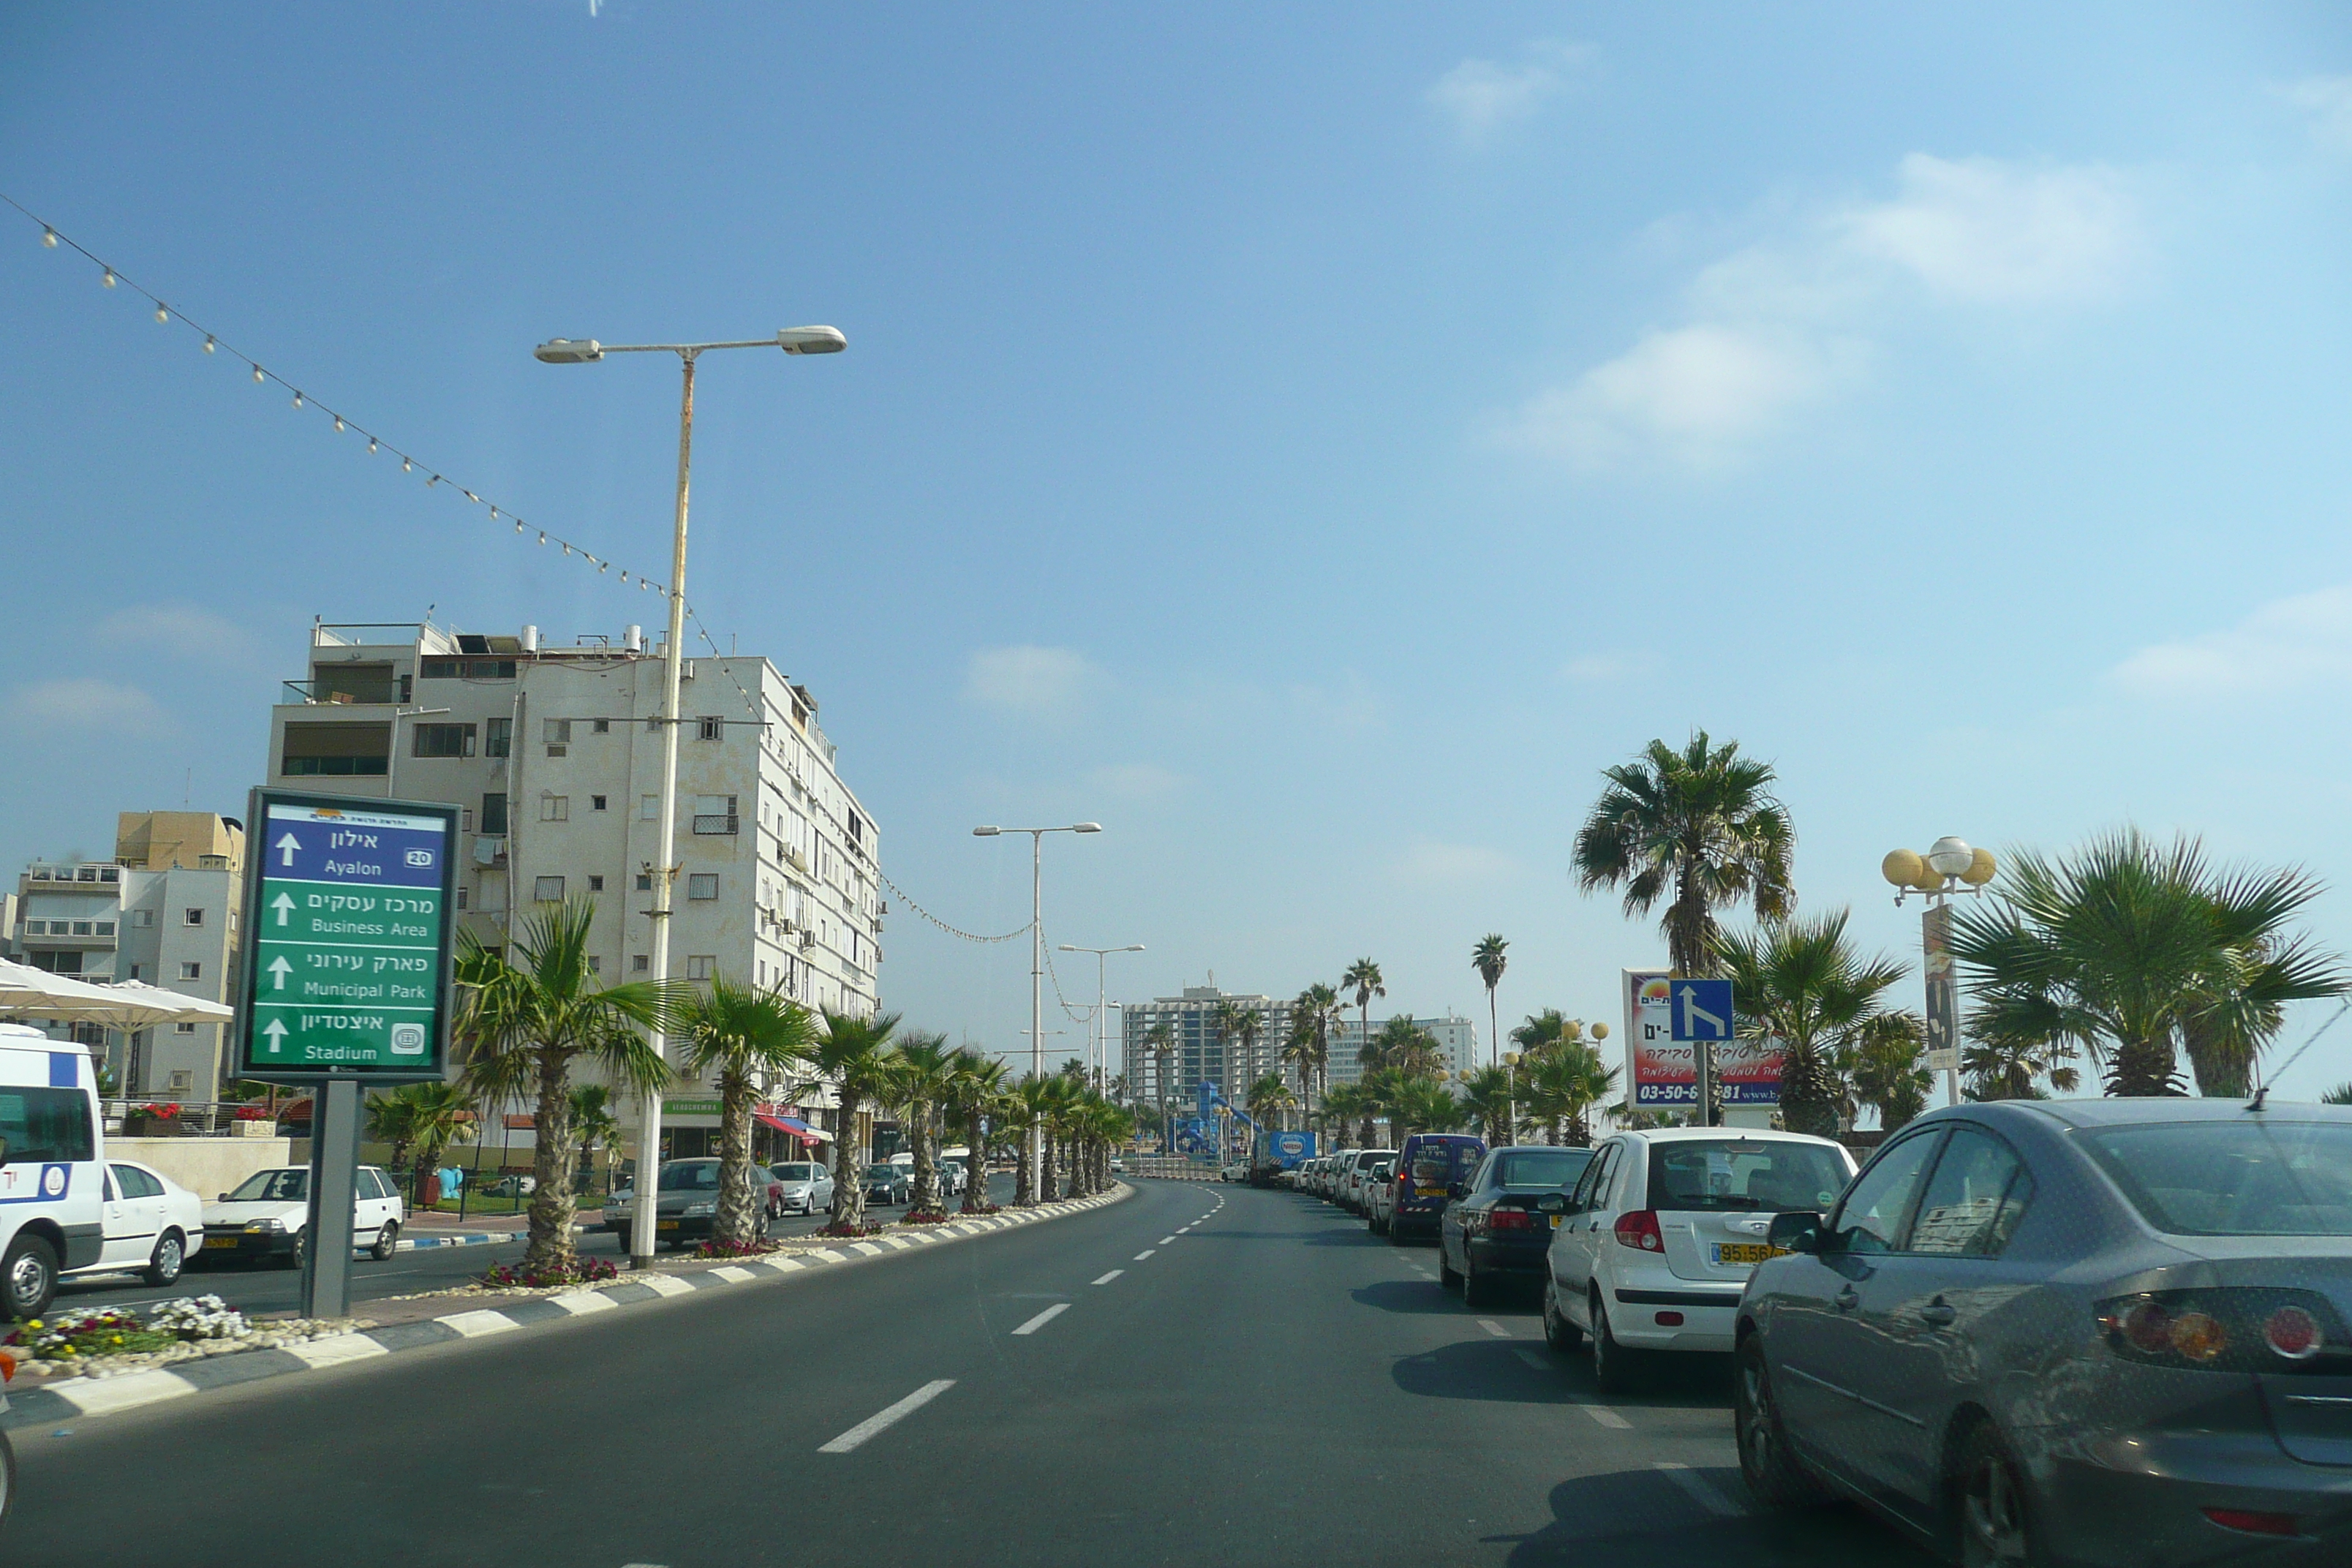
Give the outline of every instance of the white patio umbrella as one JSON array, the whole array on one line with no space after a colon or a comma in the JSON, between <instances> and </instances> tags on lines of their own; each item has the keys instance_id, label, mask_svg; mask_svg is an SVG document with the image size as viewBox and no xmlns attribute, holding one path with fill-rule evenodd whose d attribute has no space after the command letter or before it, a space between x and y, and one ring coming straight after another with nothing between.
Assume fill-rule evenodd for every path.
<instances>
[{"instance_id":1,"label":"white patio umbrella","mask_svg":"<svg viewBox=\"0 0 2352 1568\"><path fill-rule=\"evenodd\" d=\"M108 1024L127 1005L121 998L109 994L109 988L0 959L0 1017L33 1017Z\"/></svg>"},{"instance_id":2,"label":"white patio umbrella","mask_svg":"<svg viewBox=\"0 0 2352 1568\"><path fill-rule=\"evenodd\" d=\"M84 1021L102 1021L116 1028L135 1029L167 1023L192 1022L223 1022L235 1017L235 1010L225 1005L164 989L142 982L130 981L91 985L117 1009L101 1019L93 1015L83 1015Z\"/></svg>"}]
</instances>

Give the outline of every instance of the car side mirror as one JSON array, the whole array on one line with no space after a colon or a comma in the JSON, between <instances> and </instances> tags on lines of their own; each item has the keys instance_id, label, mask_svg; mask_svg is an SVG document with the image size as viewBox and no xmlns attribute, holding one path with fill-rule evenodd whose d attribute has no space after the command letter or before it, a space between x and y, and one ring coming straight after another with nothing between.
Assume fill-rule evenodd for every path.
<instances>
[{"instance_id":1,"label":"car side mirror","mask_svg":"<svg viewBox=\"0 0 2352 1568\"><path fill-rule=\"evenodd\" d=\"M1788 1211L1775 1215L1770 1223L1767 1238L1769 1245L1788 1252L1816 1253L1823 1250L1822 1215L1808 1211Z\"/></svg>"},{"instance_id":2,"label":"car side mirror","mask_svg":"<svg viewBox=\"0 0 2352 1568\"><path fill-rule=\"evenodd\" d=\"M1537 1201L1538 1210L1548 1215L1560 1215L1566 1213L1568 1206L1568 1199L1565 1194L1549 1193L1540 1195Z\"/></svg>"}]
</instances>

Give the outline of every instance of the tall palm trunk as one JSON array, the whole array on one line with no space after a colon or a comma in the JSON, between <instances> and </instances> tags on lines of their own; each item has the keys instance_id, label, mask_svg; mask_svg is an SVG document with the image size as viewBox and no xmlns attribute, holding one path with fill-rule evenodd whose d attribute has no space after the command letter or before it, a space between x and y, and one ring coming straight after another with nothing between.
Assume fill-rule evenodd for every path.
<instances>
[{"instance_id":1,"label":"tall palm trunk","mask_svg":"<svg viewBox=\"0 0 2352 1568\"><path fill-rule=\"evenodd\" d=\"M1823 1137L1834 1137L1838 1130L1838 1092L1835 1076L1814 1042L1790 1040L1785 1046L1780 1100L1784 1130Z\"/></svg>"},{"instance_id":2,"label":"tall palm trunk","mask_svg":"<svg viewBox=\"0 0 2352 1568\"><path fill-rule=\"evenodd\" d=\"M1015 1188L1013 1202L1016 1206L1029 1206L1035 1201L1032 1163L1027 1154L1024 1139L1016 1151L1015 1164Z\"/></svg>"},{"instance_id":3,"label":"tall palm trunk","mask_svg":"<svg viewBox=\"0 0 2352 1568\"><path fill-rule=\"evenodd\" d=\"M969 1177L960 1206L961 1213L971 1215L983 1213L987 1206L988 1161L981 1111L976 1106L967 1116L964 1130L967 1152L966 1162Z\"/></svg>"},{"instance_id":4,"label":"tall palm trunk","mask_svg":"<svg viewBox=\"0 0 2352 1568\"><path fill-rule=\"evenodd\" d=\"M752 1089L748 1079L730 1073L721 1077L722 1114L719 1194L713 1226L715 1242L749 1246L764 1239L766 1183L759 1183L756 1195L750 1175L752 1116Z\"/></svg>"},{"instance_id":5,"label":"tall palm trunk","mask_svg":"<svg viewBox=\"0 0 2352 1568\"><path fill-rule=\"evenodd\" d=\"M568 1073L572 1051L548 1045L538 1051L539 1093L534 1122L534 1178L537 1185L529 1211L530 1237L522 1267L525 1272L568 1278L577 1268L573 1242L575 1207L572 1179L577 1152L572 1135Z\"/></svg>"},{"instance_id":6,"label":"tall palm trunk","mask_svg":"<svg viewBox=\"0 0 2352 1568\"><path fill-rule=\"evenodd\" d=\"M2124 1041L2114 1050L2110 1061L2106 1093L2117 1097L2162 1097L2179 1094L2176 1051L2170 1039L2159 1034L2152 1038Z\"/></svg>"},{"instance_id":7,"label":"tall palm trunk","mask_svg":"<svg viewBox=\"0 0 2352 1568\"><path fill-rule=\"evenodd\" d=\"M836 1117L835 1161L835 1190L829 1223L835 1226L857 1226L863 1224L865 1192L856 1141L858 1099L845 1090L840 1096L840 1105Z\"/></svg>"},{"instance_id":8,"label":"tall palm trunk","mask_svg":"<svg viewBox=\"0 0 2352 1568\"><path fill-rule=\"evenodd\" d=\"M910 1107L909 1119L915 1135L913 1191L911 1205L912 1213L929 1215L942 1212L939 1193L932 1110L928 1102L917 1101Z\"/></svg>"}]
</instances>

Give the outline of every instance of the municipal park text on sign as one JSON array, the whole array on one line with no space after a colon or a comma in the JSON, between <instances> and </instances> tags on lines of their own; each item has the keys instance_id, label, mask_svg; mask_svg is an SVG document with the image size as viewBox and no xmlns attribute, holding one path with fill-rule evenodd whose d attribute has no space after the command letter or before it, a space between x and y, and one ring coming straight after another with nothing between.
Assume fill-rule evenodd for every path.
<instances>
[{"instance_id":1,"label":"municipal park text on sign","mask_svg":"<svg viewBox=\"0 0 2352 1568\"><path fill-rule=\"evenodd\" d=\"M448 1005L456 809L426 803L379 803L260 789L255 793L249 843L257 867L247 904L251 958L247 969L240 1072L259 1079L348 1075L381 1079L437 1079L442 1074Z\"/></svg>"}]
</instances>

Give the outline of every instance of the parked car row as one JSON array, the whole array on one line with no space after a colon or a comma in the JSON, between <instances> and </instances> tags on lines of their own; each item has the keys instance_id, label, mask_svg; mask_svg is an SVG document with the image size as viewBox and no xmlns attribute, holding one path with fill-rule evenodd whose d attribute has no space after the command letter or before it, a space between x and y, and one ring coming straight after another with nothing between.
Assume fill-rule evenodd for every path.
<instances>
[{"instance_id":1,"label":"parked car row","mask_svg":"<svg viewBox=\"0 0 2352 1568\"><path fill-rule=\"evenodd\" d=\"M2270 1103L2232 1100L2016 1100L1945 1108L1907 1124L1860 1169L1840 1143L1788 1132L1715 1128L1623 1131L1585 1149L1481 1147L1468 1173L1449 1183L1437 1224L1441 1279L1477 1305L1515 1277L1538 1287L1546 1341L1556 1352L1585 1352L1603 1394L1627 1394L1670 1354L1728 1356L1736 1369L1733 1435L1748 1489L1771 1508L1857 1500L1930 1548L1969 1563L2168 1564L2352 1562L2352 1108ZM1407 1193L1419 1196L1440 1157L1410 1138L1402 1153L1349 1150L1306 1163L1295 1185L1351 1209L1398 1241Z\"/></svg>"}]
</instances>

